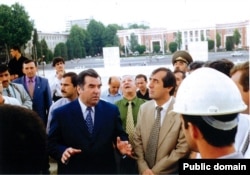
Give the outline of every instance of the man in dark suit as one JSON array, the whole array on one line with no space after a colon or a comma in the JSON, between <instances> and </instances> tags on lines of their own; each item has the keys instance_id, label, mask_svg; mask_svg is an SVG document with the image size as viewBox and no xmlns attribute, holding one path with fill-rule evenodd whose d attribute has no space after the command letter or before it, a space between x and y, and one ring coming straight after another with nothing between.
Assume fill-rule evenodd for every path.
<instances>
[{"instance_id":1,"label":"man in dark suit","mask_svg":"<svg viewBox=\"0 0 250 175\"><path fill-rule=\"evenodd\" d=\"M12 81L16 83L22 84L30 96L33 103L32 109L36 112L37 112L43 121L46 128L47 122L47 120L49 109L52 103L50 87L47 79L36 75L37 69L36 63L32 60L25 60L23 64L23 72L26 75Z\"/></svg>"},{"instance_id":2,"label":"man in dark suit","mask_svg":"<svg viewBox=\"0 0 250 175\"><path fill-rule=\"evenodd\" d=\"M131 155L131 146L128 142L128 136L123 130L118 108L113 104L100 100L101 84L101 79L97 72L91 68L87 70L83 71L78 75L77 82L77 90L79 94L79 98L70 103L67 104L54 110L52 114L52 120L50 126L48 147L50 156L57 160L58 164L58 174L112 174L116 173L116 167L114 155L114 149L118 149L122 155Z\"/></svg>"}]
</instances>

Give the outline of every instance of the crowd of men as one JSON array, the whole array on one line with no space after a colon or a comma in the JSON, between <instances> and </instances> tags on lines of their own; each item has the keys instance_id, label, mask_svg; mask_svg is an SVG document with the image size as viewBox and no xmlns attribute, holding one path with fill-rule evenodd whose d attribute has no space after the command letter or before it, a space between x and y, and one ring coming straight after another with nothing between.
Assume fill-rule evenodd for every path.
<instances>
[{"instance_id":1,"label":"crowd of men","mask_svg":"<svg viewBox=\"0 0 250 175\"><path fill-rule=\"evenodd\" d=\"M64 59L60 57L54 58L52 64L55 70L55 75L49 79L37 75L37 66L35 61L22 57L19 47L12 47L11 52L12 58L8 65L0 65L0 158L0 173L9 174L18 173L49 174L49 162L56 161L58 174L141 174L145 175L164 174L178 174L178 160L184 158L240 158L250 158L250 148L249 143L250 135L249 88L249 61L235 65L229 59L221 59L210 62L194 61L191 55L186 51L176 51L172 56L173 71L166 67L159 67L152 71L149 77L143 74L134 75L110 76L107 89L101 89L102 85L101 76L93 69L84 70L78 74L66 71Z\"/></svg>"}]
</instances>

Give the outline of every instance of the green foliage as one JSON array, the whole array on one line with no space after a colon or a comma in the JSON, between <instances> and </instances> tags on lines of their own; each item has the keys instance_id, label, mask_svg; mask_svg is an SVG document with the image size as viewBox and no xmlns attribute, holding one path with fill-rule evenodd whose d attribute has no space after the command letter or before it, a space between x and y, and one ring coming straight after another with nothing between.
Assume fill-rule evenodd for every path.
<instances>
[{"instance_id":1,"label":"green foliage","mask_svg":"<svg viewBox=\"0 0 250 175\"><path fill-rule=\"evenodd\" d=\"M238 45L240 42L241 36L238 30L239 29L235 29L233 35L233 41L236 46L238 46Z\"/></svg>"},{"instance_id":2,"label":"green foliage","mask_svg":"<svg viewBox=\"0 0 250 175\"><path fill-rule=\"evenodd\" d=\"M87 28L88 33L90 34L90 38L92 39L92 46L94 54L94 55L101 54L102 54L102 48L104 47L103 38L103 34L105 30L105 26L100 22L94 21L96 20L91 20Z\"/></svg>"},{"instance_id":3,"label":"green foliage","mask_svg":"<svg viewBox=\"0 0 250 175\"><path fill-rule=\"evenodd\" d=\"M125 55L125 53L129 53L129 50L126 46L126 52L125 50L125 46L123 46L125 45L121 46L121 50Z\"/></svg>"},{"instance_id":4,"label":"green foliage","mask_svg":"<svg viewBox=\"0 0 250 175\"><path fill-rule=\"evenodd\" d=\"M39 44L38 40L38 36L37 31L38 30L34 29L33 36L32 45L33 43L32 50L32 55L33 61L34 59L37 63L38 59L37 50Z\"/></svg>"},{"instance_id":5,"label":"green foliage","mask_svg":"<svg viewBox=\"0 0 250 175\"><path fill-rule=\"evenodd\" d=\"M78 58L82 58L86 56L86 47L88 52L89 51L91 46L91 41L88 34L86 30L83 29L76 25L75 25L71 28L70 32L66 45L67 50L68 48L67 56L69 59Z\"/></svg>"},{"instance_id":6,"label":"green foliage","mask_svg":"<svg viewBox=\"0 0 250 175\"><path fill-rule=\"evenodd\" d=\"M182 35L180 31L178 31L177 36L175 41L177 44L179 51L181 49L182 41Z\"/></svg>"},{"instance_id":7,"label":"green foliage","mask_svg":"<svg viewBox=\"0 0 250 175\"><path fill-rule=\"evenodd\" d=\"M159 53L160 49L160 46L158 45L153 45L153 52L158 53Z\"/></svg>"},{"instance_id":8,"label":"green foliage","mask_svg":"<svg viewBox=\"0 0 250 175\"><path fill-rule=\"evenodd\" d=\"M213 41L215 40L208 39L208 50L210 50L214 49L215 42Z\"/></svg>"},{"instance_id":9,"label":"green foliage","mask_svg":"<svg viewBox=\"0 0 250 175\"><path fill-rule=\"evenodd\" d=\"M139 53L139 54L143 54L146 50L146 46L144 45L139 45L136 47L136 51L140 52Z\"/></svg>"},{"instance_id":10,"label":"green foliage","mask_svg":"<svg viewBox=\"0 0 250 175\"><path fill-rule=\"evenodd\" d=\"M132 24L130 25L129 25L128 29L149 29L149 26L141 25L136 24Z\"/></svg>"},{"instance_id":11,"label":"green foliage","mask_svg":"<svg viewBox=\"0 0 250 175\"><path fill-rule=\"evenodd\" d=\"M68 60L68 56L67 47L65 43L61 43L57 44L54 50L54 57L56 57L60 56L64 58L66 60Z\"/></svg>"},{"instance_id":12,"label":"green foliage","mask_svg":"<svg viewBox=\"0 0 250 175\"><path fill-rule=\"evenodd\" d=\"M201 33L201 41L205 41L204 35L205 34Z\"/></svg>"},{"instance_id":13,"label":"green foliage","mask_svg":"<svg viewBox=\"0 0 250 175\"><path fill-rule=\"evenodd\" d=\"M227 37L226 38L226 50L228 51L232 51L234 47L233 37L229 36Z\"/></svg>"},{"instance_id":14,"label":"green foliage","mask_svg":"<svg viewBox=\"0 0 250 175\"><path fill-rule=\"evenodd\" d=\"M103 39L104 46L108 47L107 46L107 45L114 46L119 46L119 42L116 41L119 41L117 35L116 37L117 30L117 26L113 25L108 25L105 29L103 35L102 39Z\"/></svg>"},{"instance_id":15,"label":"green foliage","mask_svg":"<svg viewBox=\"0 0 250 175\"><path fill-rule=\"evenodd\" d=\"M10 6L11 7L4 5L0 5L0 44L5 45L6 45L8 49L10 47L14 45L24 46L31 38L31 36L33 29L33 22L30 21L28 13L25 11L24 7L16 3Z\"/></svg>"},{"instance_id":16,"label":"green foliage","mask_svg":"<svg viewBox=\"0 0 250 175\"><path fill-rule=\"evenodd\" d=\"M169 45L169 50L172 52L170 53L174 53L177 49L178 44L175 42L170 42Z\"/></svg>"},{"instance_id":17,"label":"green foliage","mask_svg":"<svg viewBox=\"0 0 250 175\"><path fill-rule=\"evenodd\" d=\"M130 50L133 52L138 51L136 49L139 44L138 45L138 40L137 36L133 33L131 33L130 38Z\"/></svg>"},{"instance_id":18,"label":"green foliage","mask_svg":"<svg viewBox=\"0 0 250 175\"><path fill-rule=\"evenodd\" d=\"M216 33L216 46L218 49L221 45L221 37L219 33Z\"/></svg>"}]
</instances>

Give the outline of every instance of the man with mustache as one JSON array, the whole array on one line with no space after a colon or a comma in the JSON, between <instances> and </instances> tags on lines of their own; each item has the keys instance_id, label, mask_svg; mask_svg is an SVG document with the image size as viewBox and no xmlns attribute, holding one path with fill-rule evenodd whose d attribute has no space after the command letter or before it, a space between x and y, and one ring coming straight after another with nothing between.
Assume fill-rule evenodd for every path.
<instances>
[{"instance_id":1,"label":"man with mustache","mask_svg":"<svg viewBox=\"0 0 250 175\"><path fill-rule=\"evenodd\" d=\"M3 96L6 96L15 98L20 102L23 107L30 109L32 109L32 101L29 95L26 91L22 84L12 83L10 80L11 75L10 74L7 66L5 65L0 65L0 80L2 83L3 88L2 93Z\"/></svg>"},{"instance_id":2,"label":"man with mustache","mask_svg":"<svg viewBox=\"0 0 250 175\"><path fill-rule=\"evenodd\" d=\"M47 133L49 133L50 127L50 123L52 119L52 112L57 108L69 103L70 102L74 100L78 97L77 88L77 74L73 72L69 72L64 74L61 80L61 86L62 98L58 100L54 103L51 106L49 112L48 118L47 129L46 128Z\"/></svg>"}]
</instances>

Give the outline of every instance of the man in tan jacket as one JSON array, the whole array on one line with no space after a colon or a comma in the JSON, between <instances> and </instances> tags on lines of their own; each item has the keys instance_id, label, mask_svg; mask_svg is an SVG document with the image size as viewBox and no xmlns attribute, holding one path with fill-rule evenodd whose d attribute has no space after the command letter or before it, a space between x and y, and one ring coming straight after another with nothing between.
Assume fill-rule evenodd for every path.
<instances>
[{"instance_id":1,"label":"man in tan jacket","mask_svg":"<svg viewBox=\"0 0 250 175\"><path fill-rule=\"evenodd\" d=\"M138 159L137 161L139 169L140 174L146 175L153 174L171 174L178 173L178 160L189 156L190 151L186 142L185 137L181 128L181 123L180 116L172 111L174 102L173 94L175 89L176 83L174 74L167 68L162 67L153 71L150 78L149 89L149 96L153 99L141 105L138 115L138 119L134 139L135 149L135 153ZM158 135L153 134L155 126L157 122L157 117L160 117L159 122ZM154 149L153 142L156 138L156 146ZM161 110L160 112L156 112L159 107Z\"/></svg>"}]
</instances>

